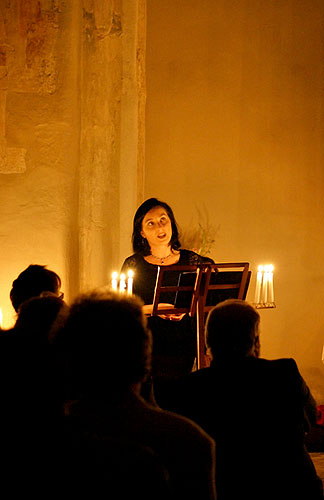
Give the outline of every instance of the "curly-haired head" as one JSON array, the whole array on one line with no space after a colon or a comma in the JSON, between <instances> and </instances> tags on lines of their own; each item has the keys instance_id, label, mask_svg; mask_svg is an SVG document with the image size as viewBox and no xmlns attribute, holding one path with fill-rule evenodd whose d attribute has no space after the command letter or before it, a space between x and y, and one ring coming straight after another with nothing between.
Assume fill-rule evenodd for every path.
<instances>
[{"instance_id":1,"label":"curly-haired head","mask_svg":"<svg viewBox=\"0 0 324 500\"><path fill-rule=\"evenodd\" d=\"M65 359L72 387L78 394L89 395L110 393L115 389L119 392L128 388L133 384L143 381L150 370L152 341L150 332L147 328L146 321L142 308L142 301L135 296L129 296L102 290L97 290L81 295L71 304L66 320L54 339L54 343Z\"/></svg>"}]
</instances>

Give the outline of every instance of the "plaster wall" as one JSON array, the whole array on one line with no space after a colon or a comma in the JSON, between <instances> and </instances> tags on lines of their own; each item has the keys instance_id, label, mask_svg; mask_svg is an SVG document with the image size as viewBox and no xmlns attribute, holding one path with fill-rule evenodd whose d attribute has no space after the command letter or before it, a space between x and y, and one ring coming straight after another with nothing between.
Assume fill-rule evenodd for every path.
<instances>
[{"instance_id":1,"label":"plaster wall","mask_svg":"<svg viewBox=\"0 0 324 500\"><path fill-rule=\"evenodd\" d=\"M319 0L283 0L276 2L253 0L239 0L232 2L225 0L147 0L147 77L145 197L156 196L168 202L173 207L186 243L199 248L200 224L205 228L211 241L210 254L218 262L249 261L253 274L247 299L253 302L257 266L271 262L275 267L274 277L276 309L261 311L262 356L270 358L294 357L319 403L324 403L324 367L321 359L324 340L324 235L323 226L324 204L324 53L324 3Z\"/></svg>"}]
</instances>

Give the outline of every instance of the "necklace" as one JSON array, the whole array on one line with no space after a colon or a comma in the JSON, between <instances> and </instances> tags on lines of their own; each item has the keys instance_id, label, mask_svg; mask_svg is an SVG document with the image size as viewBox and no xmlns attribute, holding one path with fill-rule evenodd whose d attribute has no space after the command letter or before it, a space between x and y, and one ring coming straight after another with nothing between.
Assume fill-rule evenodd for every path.
<instances>
[{"instance_id":1,"label":"necklace","mask_svg":"<svg viewBox=\"0 0 324 500\"><path fill-rule=\"evenodd\" d=\"M152 257L161 261L161 264L163 264L165 260L166 260L172 255L172 251L170 254L164 257L158 257L154 255L151 252Z\"/></svg>"}]
</instances>

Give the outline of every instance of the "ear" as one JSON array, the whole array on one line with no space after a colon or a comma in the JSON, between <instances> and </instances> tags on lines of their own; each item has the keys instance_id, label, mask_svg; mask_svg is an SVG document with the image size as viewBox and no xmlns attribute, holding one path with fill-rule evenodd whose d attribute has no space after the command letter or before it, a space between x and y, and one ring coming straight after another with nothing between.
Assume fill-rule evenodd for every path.
<instances>
[{"instance_id":1,"label":"ear","mask_svg":"<svg viewBox=\"0 0 324 500\"><path fill-rule=\"evenodd\" d=\"M259 335L256 335L254 339L253 350L254 356L258 358L260 355L260 339Z\"/></svg>"},{"instance_id":2,"label":"ear","mask_svg":"<svg viewBox=\"0 0 324 500\"><path fill-rule=\"evenodd\" d=\"M145 239L145 237L143 231L140 232L140 233L143 239Z\"/></svg>"}]
</instances>

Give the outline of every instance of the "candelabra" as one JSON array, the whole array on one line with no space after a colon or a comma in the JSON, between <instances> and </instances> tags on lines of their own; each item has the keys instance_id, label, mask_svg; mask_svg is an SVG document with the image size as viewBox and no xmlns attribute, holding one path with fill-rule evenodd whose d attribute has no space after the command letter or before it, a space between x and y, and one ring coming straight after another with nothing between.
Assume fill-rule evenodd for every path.
<instances>
[{"instance_id":1,"label":"candelabra","mask_svg":"<svg viewBox=\"0 0 324 500\"><path fill-rule=\"evenodd\" d=\"M133 271L129 270L128 273L128 277L126 282L126 275L123 273L119 275L118 274L117 272L113 272L112 277L111 287L115 292L119 291L120 293L124 293L127 291L128 295L132 295L133 291L133 275L134 275Z\"/></svg>"},{"instance_id":2,"label":"candelabra","mask_svg":"<svg viewBox=\"0 0 324 500\"><path fill-rule=\"evenodd\" d=\"M273 277L274 265L260 265L258 268L256 283L255 294L254 306L259 309L267 309L276 307L274 299L274 292Z\"/></svg>"}]
</instances>

